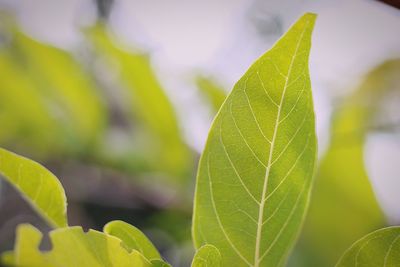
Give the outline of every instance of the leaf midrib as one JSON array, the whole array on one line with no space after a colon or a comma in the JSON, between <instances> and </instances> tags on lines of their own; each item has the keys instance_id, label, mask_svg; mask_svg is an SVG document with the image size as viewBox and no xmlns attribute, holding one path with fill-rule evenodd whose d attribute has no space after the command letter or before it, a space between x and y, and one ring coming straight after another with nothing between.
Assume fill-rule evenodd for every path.
<instances>
[{"instance_id":1,"label":"leaf midrib","mask_svg":"<svg viewBox=\"0 0 400 267\"><path fill-rule=\"evenodd\" d=\"M295 51L291 59L287 74L285 78L285 82L280 102L278 106L278 110L274 126L274 130L270 148L268 162L265 175L262 194L261 201L259 207L258 219L257 224L257 229L255 249L254 263L254 267L259 267L260 261L260 249L261 237L263 225L263 216L267 191L268 180L272 164L272 159L274 148L274 146L277 135L282 107L285 95L288 85L289 78L292 70L293 64L298 52L298 50L303 39L304 33L306 31L309 21L307 22L296 45Z\"/></svg>"}]
</instances>

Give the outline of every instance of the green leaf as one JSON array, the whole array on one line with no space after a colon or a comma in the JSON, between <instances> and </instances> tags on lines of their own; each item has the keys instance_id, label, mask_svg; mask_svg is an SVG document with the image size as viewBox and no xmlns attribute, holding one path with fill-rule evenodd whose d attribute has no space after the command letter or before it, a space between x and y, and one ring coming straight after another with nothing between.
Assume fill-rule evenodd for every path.
<instances>
[{"instance_id":1,"label":"green leaf","mask_svg":"<svg viewBox=\"0 0 400 267\"><path fill-rule=\"evenodd\" d=\"M65 193L60 181L51 172L41 165L31 160L0 148L0 174L17 189L33 208L53 227L62 227L67 226L67 219L66 212L67 206Z\"/></svg>"},{"instance_id":2,"label":"green leaf","mask_svg":"<svg viewBox=\"0 0 400 267\"><path fill-rule=\"evenodd\" d=\"M150 261L151 263L151 267L171 267L171 265L161 260L157 259L156 260L152 260Z\"/></svg>"},{"instance_id":3,"label":"green leaf","mask_svg":"<svg viewBox=\"0 0 400 267\"><path fill-rule=\"evenodd\" d=\"M49 151L53 152L58 151L60 146L58 140L60 133L59 128L55 125L54 120L51 116L31 78L24 72L8 50L0 47L0 120L2 126L0 130L0 142L2 145L9 144L15 147L24 148L24 151L32 151L39 157L43 157L47 156ZM47 146L42 145L45 139Z\"/></svg>"},{"instance_id":4,"label":"green leaf","mask_svg":"<svg viewBox=\"0 0 400 267\"><path fill-rule=\"evenodd\" d=\"M299 254L303 254L306 262L301 266L332 266L347 248L356 240L376 229L386 226L386 219L377 201L364 164L364 145L367 134L372 131L377 118L382 118L387 116L378 116L378 112L382 110L386 97L393 97L393 93L398 91L400 82L400 59L385 61L368 73L360 85L338 108L335 114L331 132L331 144L321 161L316 178L310 206L301 240L298 247ZM299 261L295 260L294 266L299 266ZM344 217L347 223L341 222Z\"/></svg>"},{"instance_id":5,"label":"green leaf","mask_svg":"<svg viewBox=\"0 0 400 267\"><path fill-rule=\"evenodd\" d=\"M0 255L0 263L1 263L5 266L15 266L15 260L14 253L11 251L7 251Z\"/></svg>"},{"instance_id":6,"label":"green leaf","mask_svg":"<svg viewBox=\"0 0 400 267\"><path fill-rule=\"evenodd\" d=\"M122 240L124 244L127 248L136 250L140 252L143 256L150 260L157 259L161 259L160 254L151 242L140 230L133 226L129 224L122 221L113 221L108 223L104 227L104 233L114 236Z\"/></svg>"},{"instance_id":7,"label":"green leaf","mask_svg":"<svg viewBox=\"0 0 400 267\"><path fill-rule=\"evenodd\" d=\"M222 256L222 266L282 266L298 234L308 203L316 154L316 144L314 116L308 67L308 59L311 42L311 35L316 15L306 13L276 44L273 48L256 61L239 81L221 108L214 121L209 134L206 146L200 161L196 189L194 209L193 237L196 249L205 244L211 244L218 248Z\"/></svg>"},{"instance_id":8,"label":"green leaf","mask_svg":"<svg viewBox=\"0 0 400 267\"><path fill-rule=\"evenodd\" d=\"M53 265L48 262L41 254L38 248L41 242L42 236L41 232L32 226L28 224L22 224L18 226L17 233L17 237L14 252L6 252L13 256L13 264L9 264L12 266L25 267L52 267ZM4 258L7 254L2 254L2 261Z\"/></svg>"},{"instance_id":9,"label":"green leaf","mask_svg":"<svg viewBox=\"0 0 400 267\"><path fill-rule=\"evenodd\" d=\"M27 151L32 155L44 158L60 154L86 152L94 147L103 132L106 116L104 106L100 98L97 86L92 78L72 55L65 51L37 41L22 33L18 27L12 23L5 23L4 31L10 40L0 47L0 117L3 129L0 133L0 143L4 145L16 147L21 151ZM42 144L45 138L46 145Z\"/></svg>"},{"instance_id":10,"label":"green leaf","mask_svg":"<svg viewBox=\"0 0 400 267\"><path fill-rule=\"evenodd\" d=\"M181 177L185 175L190 168L190 154L187 146L183 140L175 112L172 104L165 93L153 69L148 55L138 52L130 52L121 48L108 33L103 25L100 24L87 31L88 36L93 44L98 54L103 55L106 63L115 71L115 63L118 67L117 74L125 92L126 98L132 113L132 117L136 118L145 131L150 140L144 143L146 145L142 149L142 153L147 156L148 161L152 162L156 169L166 171L170 174ZM143 145L143 142L138 142L137 146Z\"/></svg>"},{"instance_id":11,"label":"green leaf","mask_svg":"<svg viewBox=\"0 0 400 267\"><path fill-rule=\"evenodd\" d=\"M57 114L54 123L57 123L64 131L66 137L72 138L74 142L69 142L82 149L83 146L95 141L104 125L106 116L104 107L100 99L99 93L98 89L90 75L84 71L83 67L74 59L72 55L65 51L39 42L27 36L16 29L13 33L13 43L9 53L14 54L15 62L18 62L26 75L30 76L32 81L36 86L37 91L45 101L49 111L52 115Z\"/></svg>"},{"instance_id":12,"label":"green leaf","mask_svg":"<svg viewBox=\"0 0 400 267\"><path fill-rule=\"evenodd\" d=\"M221 255L217 248L215 246L211 245L205 245L198 249L198 250L195 255L191 266L194 267L217 267L221 266Z\"/></svg>"},{"instance_id":13,"label":"green leaf","mask_svg":"<svg viewBox=\"0 0 400 267\"><path fill-rule=\"evenodd\" d=\"M226 94L224 90L213 80L212 79L201 76L200 76L196 78L196 83L202 94L207 98L211 105L212 109L216 112L217 112L224 101L226 97Z\"/></svg>"},{"instance_id":14,"label":"green leaf","mask_svg":"<svg viewBox=\"0 0 400 267\"><path fill-rule=\"evenodd\" d=\"M400 227L388 227L373 232L362 238L352 245L344 254L335 267L396 267L400 266Z\"/></svg>"},{"instance_id":15,"label":"green leaf","mask_svg":"<svg viewBox=\"0 0 400 267\"><path fill-rule=\"evenodd\" d=\"M136 250L129 251L121 245L121 241L117 238L94 230L90 230L86 233L79 227L73 227L61 228L50 232L50 237L53 248L49 251L41 252L38 247L42 239L42 235L37 229L30 225L19 225L17 235L17 242L15 246L15 265L19 267L84 267L88 266L93 267L102 267L106 266L113 267L127 266L144 267L149 267L152 265Z\"/></svg>"}]
</instances>

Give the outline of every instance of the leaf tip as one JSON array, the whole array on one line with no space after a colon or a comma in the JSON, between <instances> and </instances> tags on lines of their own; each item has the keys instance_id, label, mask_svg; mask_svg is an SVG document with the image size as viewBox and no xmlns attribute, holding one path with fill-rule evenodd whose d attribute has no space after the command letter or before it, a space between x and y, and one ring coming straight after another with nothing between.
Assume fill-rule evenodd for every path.
<instances>
[{"instance_id":1,"label":"leaf tip","mask_svg":"<svg viewBox=\"0 0 400 267\"><path fill-rule=\"evenodd\" d=\"M318 16L316 13L310 12L308 12L304 14L302 14L304 15L300 18L311 22L315 22L315 21Z\"/></svg>"},{"instance_id":2,"label":"leaf tip","mask_svg":"<svg viewBox=\"0 0 400 267\"><path fill-rule=\"evenodd\" d=\"M315 22L317 18L318 15L316 13L308 12L306 13L305 13L299 18L295 24L296 25L301 28L308 28L312 30L314 28Z\"/></svg>"}]
</instances>

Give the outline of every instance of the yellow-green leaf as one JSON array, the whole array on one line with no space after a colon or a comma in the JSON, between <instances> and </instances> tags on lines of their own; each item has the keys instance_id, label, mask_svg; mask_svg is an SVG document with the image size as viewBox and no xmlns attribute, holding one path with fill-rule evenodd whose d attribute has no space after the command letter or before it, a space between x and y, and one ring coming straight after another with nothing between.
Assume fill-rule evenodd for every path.
<instances>
[{"instance_id":1,"label":"yellow-green leaf","mask_svg":"<svg viewBox=\"0 0 400 267\"><path fill-rule=\"evenodd\" d=\"M73 227L61 228L50 232L50 236L52 247L50 251L40 251L38 246L42 238L42 234L37 229L30 225L19 225L17 235L17 242L15 246L14 258L16 267L102 267L106 266L111 267L131 266L140 267L151 267L150 262L136 250L129 251L121 245L122 241L115 237L93 230L84 233L81 227Z\"/></svg>"},{"instance_id":2,"label":"yellow-green leaf","mask_svg":"<svg viewBox=\"0 0 400 267\"><path fill-rule=\"evenodd\" d=\"M55 153L60 147L58 139L61 133L59 127L55 124L54 119L45 105L45 101L41 97L34 82L21 68L21 67L6 49L2 48L0 51L0 119L1 123L0 136L0 141L1 145L11 145L25 151L29 151L42 158L48 155L48 151ZM42 143L46 139L46 146Z\"/></svg>"},{"instance_id":3,"label":"yellow-green leaf","mask_svg":"<svg viewBox=\"0 0 400 267\"><path fill-rule=\"evenodd\" d=\"M95 145L102 132L105 122L106 114L95 83L90 74L86 72L76 59L68 52L35 40L26 35L13 23L5 23L4 30L10 38L0 48L0 118L3 127L0 133L0 144L14 147L20 151L26 151L35 156L45 158L56 154L69 152L78 153L86 152ZM46 146L42 143L46 139Z\"/></svg>"},{"instance_id":4,"label":"yellow-green leaf","mask_svg":"<svg viewBox=\"0 0 400 267\"><path fill-rule=\"evenodd\" d=\"M132 117L135 117L141 124L150 138L142 152L157 170L163 170L177 177L181 177L186 174L191 164L189 151L182 137L179 126L173 106L164 91L152 68L149 56L142 53L134 53L123 49L112 39L103 26L99 24L87 31L88 35L96 50L114 70L116 64L118 77L121 82L132 113Z\"/></svg>"},{"instance_id":5,"label":"yellow-green leaf","mask_svg":"<svg viewBox=\"0 0 400 267\"><path fill-rule=\"evenodd\" d=\"M1 263L6 266L15 266L15 260L14 253L11 251L7 251L0 255L0 263ZM33 265L32 267L34 267Z\"/></svg>"},{"instance_id":6,"label":"yellow-green leaf","mask_svg":"<svg viewBox=\"0 0 400 267\"><path fill-rule=\"evenodd\" d=\"M388 227L373 232L362 238L352 245L344 254L335 267L396 267L400 266L400 227Z\"/></svg>"},{"instance_id":7,"label":"yellow-green leaf","mask_svg":"<svg viewBox=\"0 0 400 267\"><path fill-rule=\"evenodd\" d=\"M221 265L221 257L220 253L216 247L212 245L205 245L198 249L198 250L195 255L191 266L194 267L220 267Z\"/></svg>"},{"instance_id":8,"label":"yellow-green leaf","mask_svg":"<svg viewBox=\"0 0 400 267\"><path fill-rule=\"evenodd\" d=\"M25 75L32 76L32 81L36 86L38 92L50 107L48 112L52 111L58 115L56 122L73 138L78 142L81 147L96 140L104 125L106 116L104 107L100 99L99 91L89 73L86 73L81 65L67 52L52 46L41 43L29 37L16 29L13 33L13 46L9 53L17 53L15 60L24 66Z\"/></svg>"},{"instance_id":9,"label":"yellow-green leaf","mask_svg":"<svg viewBox=\"0 0 400 267\"><path fill-rule=\"evenodd\" d=\"M12 266L25 267L52 267L53 265L48 262L43 256L38 249L40 245L42 238L41 232L32 226L28 224L23 224L18 226L17 233L17 237L16 241L15 250L13 253L14 257L14 262Z\"/></svg>"},{"instance_id":10,"label":"yellow-green leaf","mask_svg":"<svg viewBox=\"0 0 400 267\"><path fill-rule=\"evenodd\" d=\"M171 267L171 265L159 259L155 259L157 260L151 260L151 267Z\"/></svg>"},{"instance_id":11,"label":"yellow-green leaf","mask_svg":"<svg viewBox=\"0 0 400 267\"><path fill-rule=\"evenodd\" d=\"M219 84L218 84L213 80L212 79L201 76L200 76L196 78L196 83L201 93L207 98L208 102L210 102L212 109L216 112L217 112L224 101L226 97L226 94Z\"/></svg>"},{"instance_id":12,"label":"yellow-green leaf","mask_svg":"<svg viewBox=\"0 0 400 267\"><path fill-rule=\"evenodd\" d=\"M65 193L60 181L51 172L41 165L31 160L8 151L4 149L0 148L0 174L11 184L17 189L33 208L53 227L62 227L67 226L67 219L66 212L67 206Z\"/></svg>"},{"instance_id":13,"label":"yellow-green leaf","mask_svg":"<svg viewBox=\"0 0 400 267\"><path fill-rule=\"evenodd\" d=\"M217 114L210 131L205 149L201 157L197 179L194 209L193 236L196 249L205 244L211 244L218 248L222 257L222 266L282 266L298 234L308 203L316 154L316 143L313 106L308 67L308 58L311 45L311 35L316 15L306 13L275 45L272 49L255 62L235 86Z\"/></svg>"},{"instance_id":14,"label":"yellow-green leaf","mask_svg":"<svg viewBox=\"0 0 400 267\"><path fill-rule=\"evenodd\" d=\"M130 249L134 249L138 251L145 257L150 260L157 259L161 259L160 254L151 242L140 230L133 226L129 224L122 221L113 221L108 223L104 227L104 233L114 236L122 240L125 246Z\"/></svg>"}]
</instances>

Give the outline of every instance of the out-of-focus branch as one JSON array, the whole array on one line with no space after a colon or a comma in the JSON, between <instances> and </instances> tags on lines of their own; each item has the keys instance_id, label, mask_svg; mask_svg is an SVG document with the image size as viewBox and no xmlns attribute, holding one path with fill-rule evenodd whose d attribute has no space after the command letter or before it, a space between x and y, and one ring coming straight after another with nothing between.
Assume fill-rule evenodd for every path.
<instances>
[{"instance_id":1,"label":"out-of-focus branch","mask_svg":"<svg viewBox=\"0 0 400 267\"><path fill-rule=\"evenodd\" d=\"M98 17L101 19L107 20L110 12L112 8L112 6L114 2L114 0L96 0L97 11L98 13Z\"/></svg>"},{"instance_id":2,"label":"out-of-focus branch","mask_svg":"<svg viewBox=\"0 0 400 267\"><path fill-rule=\"evenodd\" d=\"M378 1L386 4L396 8L400 9L400 0L378 0Z\"/></svg>"}]
</instances>

